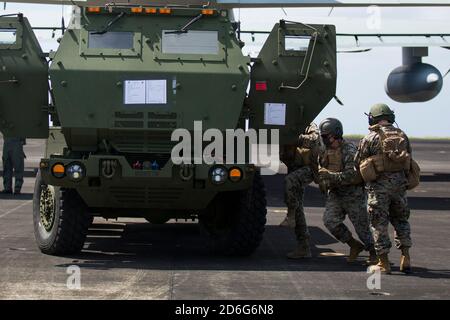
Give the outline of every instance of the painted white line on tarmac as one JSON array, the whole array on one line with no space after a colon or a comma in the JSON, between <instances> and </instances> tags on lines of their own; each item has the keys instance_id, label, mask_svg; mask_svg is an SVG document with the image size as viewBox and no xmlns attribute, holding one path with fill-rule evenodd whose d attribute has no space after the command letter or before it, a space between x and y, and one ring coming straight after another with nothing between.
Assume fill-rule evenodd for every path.
<instances>
[{"instance_id":1,"label":"painted white line on tarmac","mask_svg":"<svg viewBox=\"0 0 450 320\"><path fill-rule=\"evenodd\" d=\"M7 211L4 213L0 215L0 218L2 218L10 214L11 213L12 213L21 208L31 203L32 201L33 200L28 200L30 201L27 201L16 207Z\"/></svg>"}]
</instances>

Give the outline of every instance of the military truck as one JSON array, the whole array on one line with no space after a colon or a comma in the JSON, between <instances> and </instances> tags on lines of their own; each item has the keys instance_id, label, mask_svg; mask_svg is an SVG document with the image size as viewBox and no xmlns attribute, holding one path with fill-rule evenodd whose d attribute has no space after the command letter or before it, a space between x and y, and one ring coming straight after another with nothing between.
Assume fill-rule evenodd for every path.
<instances>
[{"instance_id":1,"label":"military truck","mask_svg":"<svg viewBox=\"0 0 450 320\"><path fill-rule=\"evenodd\" d=\"M33 220L37 245L44 254L61 255L77 253L82 249L93 218L143 217L152 223L163 223L173 218L198 219L208 238L209 247L217 253L235 255L249 255L257 248L262 239L266 218L265 188L258 167L252 163L197 164L191 163L173 164L171 152L175 142L171 140L172 132L179 127L194 131L194 121L202 121L203 129L215 128L221 131L238 128L279 129L281 150L295 147L297 137L335 95L336 81L336 45L335 28L330 25L310 25L282 20L274 26L258 57L252 58L242 53L239 24L234 21L232 10L206 5L134 5L126 4L78 7L70 26L59 40L57 52L43 53L29 22L22 14L0 17L0 130L6 136L46 139L45 156L40 162L35 184L33 203Z\"/></svg>"}]
</instances>

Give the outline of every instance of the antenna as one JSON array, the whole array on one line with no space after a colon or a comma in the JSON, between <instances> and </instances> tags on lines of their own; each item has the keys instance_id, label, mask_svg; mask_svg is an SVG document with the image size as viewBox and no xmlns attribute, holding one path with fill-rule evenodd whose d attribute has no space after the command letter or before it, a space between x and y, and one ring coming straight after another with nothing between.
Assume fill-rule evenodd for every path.
<instances>
[{"instance_id":1,"label":"antenna","mask_svg":"<svg viewBox=\"0 0 450 320\"><path fill-rule=\"evenodd\" d=\"M63 36L65 32L65 27L64 12L64 5L62 2L61 7L61 30Z\"/></svg>"}]
</instances>

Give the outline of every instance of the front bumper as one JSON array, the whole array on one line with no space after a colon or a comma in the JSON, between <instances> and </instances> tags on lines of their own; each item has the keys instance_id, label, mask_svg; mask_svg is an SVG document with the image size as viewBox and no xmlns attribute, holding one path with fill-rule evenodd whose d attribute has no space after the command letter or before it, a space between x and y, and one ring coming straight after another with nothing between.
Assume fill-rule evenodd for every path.
<instances>
[{"instance_id":1,"label":"front bumper","mask_svg":"<svg viewBox=\"0 0 450 320\"><path fill-rule=\"evenodd\" d=\"M241 165L223 165L226 169L239 168L242 172L242 179L238 182L233 182L228 179L223 183L218 185L211 182L210 173L212 166L204 164L188 166L191 173L187 179L180 174L181 167L173 164L170 160L161 170L136 170L132 168L124 156L112 156L92 155L85 159L69 159L57 157L42 159L40 165L42 178L46 184L68 188L75 188L86 203L91 208L108 209L133 209L188 210L200 210L206 208L219 192L243 190L250 188L252 183L255 170L254 165L247 164ZM73 163L81 164L85 169L85 177L77 183L67 177L57 178L52 174L51 169L55 164L61 164L66 167ZM116 161L116 170L112 177L105 177L103 166L104 161Z\"/></svg>"}]
</instances>

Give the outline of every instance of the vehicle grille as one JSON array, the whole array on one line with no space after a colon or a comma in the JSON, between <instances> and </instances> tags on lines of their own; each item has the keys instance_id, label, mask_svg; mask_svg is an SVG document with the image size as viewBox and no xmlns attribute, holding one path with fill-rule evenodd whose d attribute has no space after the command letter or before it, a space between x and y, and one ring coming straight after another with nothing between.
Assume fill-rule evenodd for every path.
<instances>
[{"instance_id":1,"label":"vehicle grille","mask_svg":"<svg viewBox=\"0 0 450 320\"><path fill-rule=\"evenodd\" d=\"M115 130L111 132L110 141L119 152L130 153L170 153L175 143L171 141L171 131L137 131Z\"/></svg>"},{"instance_id":2,"label":"vehicle grille","mask_svg":"<svg viewBox=\"0 0 450 320\"><path fill-rule=\"evenodd\" d=\"M171 134L173 129L177 128L177 113L164 113L160 114L152 112L135 112L131 113L119 112L115 112L114 117L114 129L111 130L109 140L112 144L119 152L130 153L170 153L175 143L171 141Z\"/></svg>"},{"instance_id":3,"label":"vehicle grille","mask_svg":"<svg viewBox=\"0 0 450 320\"><path fill-rule=\"evenodd\" d=\"M163 206L168 203L171 203L180 199L183 189L181 188L173 188L137 187L111 187L110 191L115 200L123 204L129 203L133 205L161 205Z\"/></svg>"}]
</instances>

